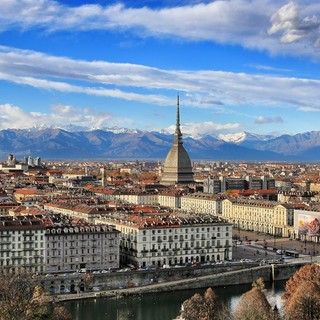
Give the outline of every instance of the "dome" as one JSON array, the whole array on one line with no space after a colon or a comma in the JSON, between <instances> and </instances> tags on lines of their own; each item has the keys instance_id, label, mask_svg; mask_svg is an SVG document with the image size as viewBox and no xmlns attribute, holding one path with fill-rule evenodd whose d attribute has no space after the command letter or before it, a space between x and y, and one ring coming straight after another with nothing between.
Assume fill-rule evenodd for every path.
<instances>
[{"instance_id":1,"label":"dome","mask_svg":"<svg viewBox=\"0 0 320 320\"><path fill-rule=\"evenodd\" d=\"M180 129L179 99L178 95L177 104L177 119L176 128L174 136L174 142L165 160L163 170L161 182L166 185L179 184L177 183L186 184L192 183L194 182L191 162L188 154L184 147L183 148L182 135Z\"/></svg>"}]
</instances>

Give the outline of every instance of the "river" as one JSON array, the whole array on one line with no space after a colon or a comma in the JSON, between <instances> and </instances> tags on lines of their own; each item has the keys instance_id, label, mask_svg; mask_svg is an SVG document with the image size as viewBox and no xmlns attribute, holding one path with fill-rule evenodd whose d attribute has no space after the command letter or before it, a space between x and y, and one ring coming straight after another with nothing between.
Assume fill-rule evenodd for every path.
<instances>
[{"instance_id":1,"label":"river","mask_svg":"<svg viewBox=\"0 0 320 320\"><path fill-rule=\"evenodd\" d=\"M178 316L180 308L183 301L189 298L196 293L204 294L205 289L198 289L196 290L186 290L173 292L155 293L138 296L130 296L122 298L101 298L89 300L83 300L69 301L64 304L71 313L74 320L150 320L172 320ZM243 285L214 288L215 292L223 302L228 304L234 309L241 295L245 292L251 290L251 285ZM284 291L285 282L276 282L275 284L266 284L267 290L266 294L268 299L272 304L276 303L278 307L281 307L281 300L280 296Z\"/></svg>"}]
</instances>

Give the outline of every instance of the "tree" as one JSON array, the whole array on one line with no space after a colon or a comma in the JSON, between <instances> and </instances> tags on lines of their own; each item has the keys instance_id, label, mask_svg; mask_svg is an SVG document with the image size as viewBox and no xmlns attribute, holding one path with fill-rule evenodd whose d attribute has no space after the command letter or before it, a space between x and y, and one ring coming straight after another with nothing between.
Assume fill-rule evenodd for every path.
<instances>
[{"instance_id":1,"label":"tree","mask_svg":"<svg viewBox=\"0 0 320 320\"><path fill-rule=\"evenodd\" d=\"M37 284L35 280L31 275L26 272L19 274L6 274L2 269L0 272L0 320L30 319L31 313L30 315L29 306L33 304L33 298L34 290Z\"/></svg>"},{"instance_id":2,"label":"tree","mask_svg":"<svg viewBox=\"0 0 320 320\"><path fill-rule=\"evenodd\" d=\"M262 291L265 291L265 284L262 278L259 278L259 279L253 282L252 285L254 287L258 288Z\"/></svg>"},{"instance_id":3,"label":"tree","mask_svg":"<svg viewBox=\"0 0 320 320\"><path fill-rule=\"evenodd\" d=\"M200 294L196 294L192 297L184 302L182 308L183 309L181 315L184 319L189 320L226 320L230 319L230 310L222 304L220 302L217 296L212 288L208 288L205 292L203 298Z\"/></svg>"},{"instance_id":4,"label":"tree","mask_svg":"<svg viewBox=\"0 0 320 320\"><path fill-rule=\"evenodd\" d=\"M189 320L198 320L204 300L202 296L198 293L193 295L190 299L185 300L182 305L182 312L181 314L184 319Z\"/></svg>"},{"instance_id":5,"label":"tree","mask_svg":"<svg viewBox=\"0 0 320 320\"><path fill-rule=\"evenodd\" d=\"M286 284L285 288L286 292L282 297L284 303L285 309L285 311L290 302L290 300L293 296L301 284L306 283L313 283L319 287L320 285L320 265L315 263L310 265L306 265L298 270L286 283Z\"/></svg>"},{"instance_id":6,"label":"tree","mask_svg":"<svg viewBox=\"0 0 320 320\"><path fill-rule=\"evenodd\" d=\"M39 281L27 272L22 272L18 274L10 274L6 273L2 270L0 270L0 320L72 320L71 316L67 317L68 313L65 308L58 306L59 310L56 310L57 306L55 308L53 300L43 289L40 285ZM63 313L61 308L65 311Z\"/></svg>"},{"instance_id":7,"label":"tree","mask_svg":"<svg viewBox=\"0 0 320 320\"><path fill-rule=\"evenodd\" d=\"M320 319L320 286L313 282L304 282L298 286L298 287L292 295L290 299L286 305L286 319L295 320L315 320Z\"/></svg>"},{"instance_id":8,"label":"tree","mask_svg":"<svg viewBox=\"0 0 320 320\"><path fill-rule=\"evenodd\" d=\"M270 304L269 303L264 294L260 288L255 285L251 290L245 293L241 296L235 311L234 316L234 320L269 320L274 319L274 314Z\"/></svg>"},{"instance_id":9,"label":"tree","mask_svg":"<svg viewBox=\"0 0 320 320\"><path fill-rule=\"evenodd\" d=\"M53 320L73 320L72 316L71 315L66 309L65 307L61 306L56 306L53 311L51 318Z\"/></svg>"}]
</instances>

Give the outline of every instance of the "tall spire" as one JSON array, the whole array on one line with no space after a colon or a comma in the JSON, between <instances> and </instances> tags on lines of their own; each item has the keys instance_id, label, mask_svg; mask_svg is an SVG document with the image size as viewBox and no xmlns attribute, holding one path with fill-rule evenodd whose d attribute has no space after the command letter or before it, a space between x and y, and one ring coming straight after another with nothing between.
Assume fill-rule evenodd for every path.
<instances>
[{"instance_id":1,"label":"tall spire","mask_svg":"<svg viewBox=\"0 0 320 320\"><path fill-rule=\"evenodd\" d=\"M177 108L176 123L176 127L174 135L174 144L182 144L182 134L180 128L180 113L179 94L177 96Z\"/></svg>"}]
</instances>

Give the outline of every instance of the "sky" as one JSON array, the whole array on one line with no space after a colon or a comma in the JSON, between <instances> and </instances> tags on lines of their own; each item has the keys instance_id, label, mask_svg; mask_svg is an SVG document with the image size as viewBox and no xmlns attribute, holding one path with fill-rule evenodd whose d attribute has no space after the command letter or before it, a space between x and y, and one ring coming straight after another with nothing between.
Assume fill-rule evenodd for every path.
<instances>
[{"instance_id":1,"label":"sky","mask_svg":"<svg viewBox=\"0 0 320 320\"><path fill-rule=\"evenodd\" d=\"M182 134L193 136L211 134L221 138L244 131L264 135L293 134L319 130L320 108L320 2L316 0L219 0L215 1L185 0L140 1L88 0L1 0L0 7L0 130L11 128L19 129L48 126L77 130L115 127L153 131L163 130L172 133L174 128L177 98L179 93Z\"/></svg>"}]
</instances>

